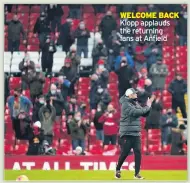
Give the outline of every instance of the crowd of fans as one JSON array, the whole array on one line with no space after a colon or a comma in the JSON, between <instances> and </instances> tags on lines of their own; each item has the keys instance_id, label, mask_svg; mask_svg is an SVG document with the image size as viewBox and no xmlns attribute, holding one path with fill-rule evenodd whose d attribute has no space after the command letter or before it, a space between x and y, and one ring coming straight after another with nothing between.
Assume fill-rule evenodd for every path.
<instances>
[{"instance_id":1,"label":"crowd of fans","mask_svg":"<svg viewBox=\"0 0 190 183\"><path fill-rule=\"evenodd\" d=\"M41 60L41 67L38 63L36 66L27 53L19 65L22 81L21 89L15 89L14 94L7 99L14 130L17 139L21 139L29 140L29 146L27 154L32 155L42 153L43 148L47 146L51 146L53 138L53 127L54 123L60 124L63 112L67 119L67 133L71 135L73 151L79 146L82 147L82 154L85 154L86 145L85 139L89 131L91 122L94 123L96 131L96 138L103 142L103 146L111 144L116 146L120 113L119 105L112 101L108 88L109 76L110 72L115 72L118 77L118 87L119 97L123 96L128 88L134 87L138 92L138 100L141 105L145 105L148 98L156 94L156 98L152 105L152 109L146 120L145 129L161 129L162 135L162 144L165 145L171 143L171 134L172 128L178 128L178 120L176 116L177 106L182 111L183 118L187 118L184 96L187 91L187 85L180 73L176 73L176 77L170 84L168 90L172 96L172 108L166 109L168 111L163 114L162 96L168 71L167 65L163 63L162 50L162 43L158 42L145 42L143 41L136 43L121 42L118 35L117 22L109 9L96 29L95 35L99 35L95 42L92 54L93 63L92 64L93 71L91 77L89 100L91 113L87 112L85 102L79 103L76 96L75 86L80 77L79 67L82 53L86 59L88 56L88 40L90 37L90 32L86 27L85 23L82 19L77 29L72 31L72 19L81 17L80 5L70 5L70 14L65 23L61 26L61 18L64 13L60 5L42 5L40 15L35 24L33 32L35 37L38 37L40 42L39 49L42 53ZM19 51L20 37L22 32L24 42L26 45L26 35L23 29L23 25L18 19L17 15L14 15L13 20L5 23L8 25L8 51ZM57 82L52 83L47 93L43 92L45 81L45 75L52 75L53 59L53 55L57 50L57 45L62 45L62 51L66 52L66 56L63 67L59 70ZM176 27L176 31L180 38L180 45L185 45L187 42L187 16L187 9L183 6L179 5L174 8L179 9L181 17L177 22ZM138 6L123 5L121 6L115 6L121 11L136 11ZM105 11L104 5L93 5L95 13L101 13ZM5 76L5 98L7 98L9 89L8 82L9 77ZM30 90L30 99L22 95L22 90ZM159 5L152 5L147 7L150 12L154 8L159 10ZM11 7L6 5L6 12L10 11ZM170 11L170 6L164 11ZM184 123L183 129L185 129L187 123ZM32 110L32 117L29 115ZM77 42L75 45L75 38Z\"/></svg>"}]
</instances>

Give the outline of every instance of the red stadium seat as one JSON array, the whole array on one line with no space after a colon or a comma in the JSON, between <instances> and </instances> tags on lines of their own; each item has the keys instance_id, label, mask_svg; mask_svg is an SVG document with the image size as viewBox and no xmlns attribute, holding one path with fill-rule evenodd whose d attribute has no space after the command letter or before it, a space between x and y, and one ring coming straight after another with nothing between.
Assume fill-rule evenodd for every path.
<instances>
[{"instance_id":1,"label":"red stadium seat","mask_svg":"<svg viewBox=\"0 0 190 183\"><path fill-rule=\"evenodd\" d=\"M10 115L6 115L5 118L5 122L8 123L12 123L11 116Z\"/></svg>"},{"instance_id":2,"label":"red stadium seat","mask_svg":"<svg viewBox=\"0 0 190 183\"><path fill-rule=\"evenodd\" d=\"M109 91L112 90L116 90L114 91L118 90L118 85L114 83L110 83L109 85L108 83L108 89Z\"/></svg>"},{"instance_id":3,"label":"red stadium seat","mask_svg":"<svg viewBox=\"0 0 190 183\"><path fill-rule=\"evenodd\" d=\"M57 149L58 149L59 145L59 140L55 139L54 139L52 143L52 147L53 147Z\"/></svg>"},{"instance_id":4,"label":"red stadium seat","mask_svg":"<svg viewBox=\"0 0 190 183\"><path fill-rule=\"evenodd\" d=\"M28 44L33 45L39 45L39 39L37 38L29 38L28 40Z\"/></svg>"},{"instance_id":5,"label":"red stadium seat","mask_svg":"<svg viewBox=\"0 0 190 183\"><path fill-rule=\"evenodd\" d=\"M6 16L6 21L9 21L13 19L13 15L15 14L11 13L8 13Z\"/></svg>"},{"instance_id":6,"label":"red stadium seat","mask_svg":"<svg viewBox=\"0 0 190 183\"><path fill-rule=\"evenodd\" d=\"M39 51L39 46L37 45L28 45L27 47L27 51Z\"/></svg>"},{"instance_id":7,"label":"red stadium seat","mask_svg":"<svg viewBox=\"0 0 190 183\"><path fill-rule=\"evenodd\" d=\"M16 145L22 145L20 144L24 145L28 145L29 144L28 140L16 140Z\"/></svg>"},{"instance_id":8,"label":"red stadium seat","mask_svg":"<svg viewBox=\"0 0 190 183\"><path fill-rule=\"evenodd\" d=\"M13 134L5 134L5 138L6 140L15 141L15 135Z\"/></svg>"},{"instance_id":9,"label":"red stadium seat","mask_svg":"<svg viewBox=\"0 0 190 183\"><path fill-rule=\"evenodd\" d=\"M30 99L30 90L23 90L22 94L24 95L22 96L25 96Z\"/></svg>"},{"instance_id":10,"label":"red stadium seat","mask_svg":"<svg viewBox=\"0 0 190 183\"><path fill-rule=\"evenodd\" d=\"M86 19L91 18L91 20L97 19L96 18L94 14L95 13L90 12L88 13L84 13L83 15L83 19Z\"/></svg>"},{"instance_id":11,"label":"red stadium seat","mask_svg":"<svg viewBox=\"0 0 190 183\"><path fill-rule=\"evenodd\" d=\"M21 13L19 12L24 13L28 13L29 11L29 5L19 5L17 9L17 12Z\"/></svg>"},{"instance_id":12,"label":"red stadium seat","mask_svg":"<svg viewBox=\"0 0 190 183\"><path fill-rule=\"evenodd\" d=\"M156 145L158 144L154 145L148 145L148 152L151 154L162 154L162 150L161 145Z\"/></svg>"},{"instance_id":13,"label":"red stadium seat","mask_svg":"<svg viewBox=\"0 0 190 183\"><path fill-rule=\"evenodd\" d=\"M87 12L92 14L93 12L94 14L94 9L92 5L83 5L83 12L86 13L87 13Z\"/></svg>"},{"instance_id":14,"label":"red stadium seat","mask_svg":"<svg viewBox=\"0 0 190 183\"><path fill-rule=\"evenodd\" d=\"M20 88L21 86L21 78L19 77L11 77L9 80L9 86L11 90L14 90L16 88Z\"/></svg>"},{"instance_id":15,"label":"red stadium seat","mask_svg":"<svg viewBox=\"0 0 190 183\"><path fill-rule=\"evenodd\" d=\"M89 96L89 90L79 90L77 94L80 96Z\"/></svg>"},{"instance_id":16,"label":"red stadium seat","mask_svg":"<svg viewBox=\"0 0 190 183\"><path fill-rule=\"evenodd\" d=\"M13 146L11 145L4 145L4 150L5 154L12 154L13 152Z\"/></svg>"},{"instance_id":17,"label":"red stadium seat","mask_svg":"<svg viewBox=\"0 0 190 183\"><path fill-rule=\"evenodd\" d=\"M40 6L38 5L34 5L33 7L32 5L30 12L33 13L40 13Z\"/></svg>"},{"instance_id":18,"label":"red stadium seat","mask_svg":"<svg viewBox=\"0 0 190 183\"><path fill-rule=\"evenodd\" d=\"M28 145L22 144L18 145L16 145L14 151L13 149L13 154L18 155L25 155L28 149Z\"/></svg>"},{"instance_id":19,"label":"red stadium seat","mask_svg":"<svg viewBox=\"0 0 190 183\"><path fill-rule=\"evenodd\" d=\"M68 155L69 153L69 151L71 151L70 145L69 147L67 146L61 146L58 148L56 153L59 155Z\"/></svg>"},{"instance_id":20,"label":"red stadium seat","mask_svg":"<svg viewBox=\"0 0 190 183\"><path fill-rule=\"evenodd\" d=\"M26 45L22 44L20 44L19 50L22 51L26 52L27 50L27 49Z\"/></svg>"},{"instance_id":21,"label":"red stadium seat","mask_svg":"<svg viewBox=\"0 0 190 183\"><path fill-rule=\"evenodd\" d=\"M166 154L170 154L171 152L171 145L164 145L162 149L163 153Z\"/></svg>"},{"instance_id":22,"label":"red stadium seat","mask_svg":"<svg viewBox=\"0 0 190 183\"><path fill-rule=\"evenodd\" d=\"M5 123L6 129L6 133L9 134L7 133L11 134L12 133L13 134L14 133L13 129L12 122L8 122L10 123Z\"/></svg>"},{"instance_id":23,"label":"red stadium seat","mask_svg":"<svg viewBox=\"0 0 190 183\"><path fill-rule=\"evenodd\" d=\"M51 83L55 83L58 82L58 78L57 77L53 77L52 79L51 77Z\"/></svg>"},{"instance_id":24,"label":"red stadium seat","mask_svg":"<svg viewBox=\"0 0 190 183\"><path fill-rule=\"evenodd\" d=\"M93 154L94 155L101 155L103 152L103 150L101 146L96 144L97 145L90 145L89 148L89 152Z\"/></svg>"}]
</instances>

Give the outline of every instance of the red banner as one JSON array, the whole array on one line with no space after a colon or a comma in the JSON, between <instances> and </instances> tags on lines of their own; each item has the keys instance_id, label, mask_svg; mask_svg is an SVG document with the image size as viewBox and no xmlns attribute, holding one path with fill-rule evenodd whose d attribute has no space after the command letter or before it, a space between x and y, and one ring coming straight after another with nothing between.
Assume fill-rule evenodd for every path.
<instances>
[{"instance_id":1,"label":"red banner","mask_svg":"<svg viewBox=\"0 0 190 183\"><path fill-rule=\"evenodd\" d=\"M26 169L29 170L35 169L50 170L74 170L78 169L85 170L115 170L116 164L119 156L34 156L5 156L5 169L22 170ZM141 169L146 170L187 170L187 156L142 156L142 162ZM129 156L123 165L122 169L134 170L134 156Z\"/></svg>"}]
</instances>

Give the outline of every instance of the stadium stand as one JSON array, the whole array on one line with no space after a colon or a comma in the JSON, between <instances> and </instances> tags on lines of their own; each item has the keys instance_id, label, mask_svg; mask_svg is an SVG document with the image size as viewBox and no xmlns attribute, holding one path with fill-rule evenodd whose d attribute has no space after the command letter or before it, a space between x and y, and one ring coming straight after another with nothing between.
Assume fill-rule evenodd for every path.
<instances>
[{"instance_id":1,"label":"stadium stand","mask_svg":"<svg viewBox=\"0 0 190 183\"><path fill-rule=\"evenodd\" d=\"M37 18L39 17L40 11L40 6L38 5L30 7L25 5L18 5L18 8L13 4L12 12L7 14L6 19L11 21L13 13L17 12L19 19L24 24L24 29L27 33L27 39L28 45L26 46L22 44L20 46L20 51L12 53L7 51L8 47L7 42L7 26L5 26L4 33L5 38L4 45L5 50L4 55L4 72L9 73L13 76L9 79L10 95L11 95L14 89L21 86L21 81L20 77L15 77L13 73L19 73L18 65L24 57L26 51L30 54L31 60L41 64L41 54L39 51L39 42L37 38L32 35L33 28ZM163 43L162 47L163 57L163 61L168 67L169 71L167 76L164 90L162 93L163 103L164 109L171 107L171 94L167 91L169 83L173 80L176 72L180 72L185 80L187 79L187 46L179 46L177 43L177 38L175 35L175 26L173 23L171 27L165 28L164 33L168 35L169 39L168 43ZM95 29L104 15L103 13L94 14L93 9L91 5L84 5L82 9L82 16L90 32L90 38L88 42L88 58L84 58L82 57L80 66L92 66L92 60L91 56L93 47L95 42ZM6 132L4 142L4 146L5 154L13 155L26 154L28 141L16 140L12 128L12 124L8 107L5 105L5 116ZM163 147L161 143L161 134L160 129L151 129L147 131L143 129L142 132L142 152L145 154L168 154L172 145L168 145ZM67 129L66 124L66 117L64 113L61 118L61 125L54 124L54 131L53 145L57 150L57 154L68 155L72 149L70 136L66 133ZM77 101L85 101L87 105L89 115L91 115L89 107L90 78L86 77L80 77L79 80L75 86L75 90L77 94ZM101 148L101 144L96 141L94 124L91 124L90 131L86 138L87 146L87 151L92 154L105 154L104 150ZM118 87L117 89L118 80L117 75L112 71L109 76L109 80L108 89L115 105L119 107L118 98ZM59 49L54 55L53 73L57 73L64 64L66 54ZM47 76L44 87L44 93L47 93L50 83L57 79L55 77L50 80ZM69 12L69 6L61 6L64 11L64 15L61 19L63 24ZM107 151L112 151L112 155L119 153L119 146L115 149L111 145L107 147ZM79 19L73 19L73 29L77 28L80 21ZM111 6L110 9L114 14L118 22L118 18L116 12L116 6ZM25 90L22 94L30 98L29 90ZM177 114L178 119L183 118L179 110ZM142 126L146 123L143 117L141 120ZM186 105L187 107L187 94L185 97ZM185 145L184 147L187 152L187 148Z\"/></svg>"}]
</instances>

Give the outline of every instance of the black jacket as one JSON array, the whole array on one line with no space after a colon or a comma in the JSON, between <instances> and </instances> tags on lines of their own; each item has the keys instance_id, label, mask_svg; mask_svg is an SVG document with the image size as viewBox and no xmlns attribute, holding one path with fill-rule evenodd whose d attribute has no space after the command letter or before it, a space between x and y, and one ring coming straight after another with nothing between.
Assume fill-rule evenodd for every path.
<instances>
[{"instance_id":1,"label":"black jacket","mask_svg":"<svg viewBox=\"0 0 190 183\"><path fill-rule=\"evenodd\" d=\"M45 104L41 104L38 102L37 101L34 105L32 118L33 122L40 121L39 115L38 115L40 108Z\"/></svg>"},{"instance_id":2,"label":"black jacket","mask_svg":"<svg viewBox=\"0 0 190 183\"><path fill-rule=\"evenodd\" d=\"M72 83L74 83L77 79L77 74L75 69L71 67L67 68L68 67L63 66L59 72L64 74L65 77L66 75L66 79L70 81Z\"/></svg>"},{"instance_id":3,"label":"black jacket","mask_svg":"<svg viewBox=\"0 0 190 183\"><path fill-rule=\"evenodd\" d=\"M69 49L70 47L74 42L74 40L71 34L71 27L70 23L66 22L65 24L61 25L60 34L58 41L58 45L59 44L64 46L64 50Z\"/></svg>"},{"instance_id":4,"label":"black jacket","mask_svg":"<svg viewBox=\"0 0 190 183\"><path fill-rule=\"evenodd\" d=\"M107 86L109 78L109 72L106 70L102 72L99 79L100 80L99 83L100 81L100 86L103 88L107 88Z\"/></svg>"},{"instance_id":5,"label":"black jacket","mask_svg":"<svg viewBox=\"0 0 190 183\"><path fill-rule=\"evenodd\" d=\"M132 84L131 85L130 80L133 80L133 78L135 75L134 70L129 66L127 65L123 67L119 67L121 68L116 72L118 76L119 86L120 88L124 88L126 89L131 88Z\"/></svg>"},{"instance_id":6,"label":"black jacket","mask_svg":"<svg viewBox=\"0 0 190 183\"><path fill-rule=\"evenodd\" d=\"M53 100L53 106L55 107L56 111L56 116L61 116L62 114L62 110L63 112L65 102L64 101L62 94L57 92L55 95L52 95L50 91L47 95L47 98L53 97L57 97L55 98L57 99Z\"/></svg>"},{"instance_id":7,"label":"black jacket","mask_svg":"<svg viewBox=\"0 0 190 183\"><path fill-rule=\"evenodd\" d=\"M53 54L57 51L56 48L55 44L51 43L46 43L42 45L41 44L42 50L42 54L41 58L42 62L54 61L53 60Z\"/></svg>"},{"instance_id":8,"label":"black jacket","mask_svg":"<svg viewBox=\"0 0 190 183\"><path fill-rule=\"evenodd\" d=\"M146 102L149 96L150 97L151 97L152 91L152 85L148 86L145 85L144 89L146 90L143 92L138 92L138 100L140 104L144 105Z\"/></svg>"},{"instance_id":9,"label":"black jacket","mask_svg":"<svg viewBox=\"0 0 190 183\"><path fill-rule=\"evenodd\" d=\"M125 96L122 96L120 100L121 106L121 112L120 125L119 134L120 132L120 137L122 137L126 135L136 136L140 136L141 127L140 118L141 116L145 116L149 114L150 109L148 106L142 107L137 103L130 99L124 95Z\"/></svg>"},{"instance_id":10,"label":"black jacket","mask_svg":"<svg viewBox=\"0 0 190 183\"><path fill-rule=\"evenodd\" d=\"M184 96L186 92L187 94L187 82L186 84L185 80L178 81L176 78L174 81L172 81L168 89L168 90L172 95L173 100L180 102L184 102Z\"/></svg>"},{"instance_id":11,"label":"black jacket","mask_svg":"<svg viewBox=\"0 0 190 183\"><path fill-rule=\"evenodd\" d=\"M64 13L62 9L61 5L60 5L55 6L54 4L53 9L52 7L51 9L49 4L47 10L48 20L51 21L55 18L53 17L61 17Z\"/></svg>"},{"instance_id":12,"label":"black jacket","mask_svg":"<svg viewBox=\"0 0 190 183\"><path fill-rule=\"evenodd\" d=\"M31 77L29 79L30 92L31 96L34 95L39 95L43 94L43 85L45 82L45 75L44 77L43 73L36 73L36 75L34 75Z\"/></svg>"},{"instance_id":13,"label":"black jacket","mask_svg":"<svg viewBox=\"0 0 190 183\"><path fill-rule=\"evenodd\" d=\"M160 124L161 114L163 107L162 108L162 103L160 102L156 103L155 100L152 104L150 112L148 116L147 115L146 123L146 127L147 129L152 128L159 128Z\"/></svg>"},{"instance_id":14,"label":"black jacket","mask_svg":"<svg viewBox=\"0 0 190 183\"><path fill-rule=\"evenodd\" d=\"M116 30L117 26L117 24L115 18L113 16L109 17L110 16L105 16L102 20L99 26L100 30L101 32L102 30L102 37L103 39L108 38L111 34L112 30Z\"/></svg>"},{"instance_id":15,"label":"black jacket","mask_svg":"<svg viewBox=\"0 0 190 183\"><path fill-rule=\"evenodd\" d=\"M94 127L95 125L96 130L103 130L103 123L100 123L98 122L99 118L105 113L103 111L99 111L98 113L98 110L95 114L93 122L94 122Z\"/></svg>"},{"instance_id":16,"label":"black jacket","mask_svg":"<svg viewBox=\"0 0 190 183\"><path fill-rule=\"evenodd\" d=\"M107 106L111 101L111 97L108 91L108 90L105 89L103 92L104 93L99 94L101 93L96 92L96 95L94 96L95 98L95 103L98 104L99 103Z\"/></svg>"},{"instance_id":17,"label":"black jacket","mask_svg":"<svg viewBox=\"0 0 190 183\"><path fill-rule=\"evenodd\" d=\"M83 30L79 28L77 28L77 30L75 32L75 38L77 38L77 46L88 46L88 40L90 37L90 33L88 29ZM84 35L82 35L83 31L86 31L86 34Z\"/></svg>"},{"instance_id":18,"label":"black jacket","mask_svg":"<svg viewBox=\"0 0 190 183\"><path fill-rule=\"evenodd\" d=\"M5 20L5 24L8 25L8 39L14 41L19 41L20 39L20 34L24 35L23 36L23 40L27 39L26 38L26 33L24 32L23 25L20 21L15 22L12 20L8 22L6 21Z\"/></svg>"},{"instance_id":19,"label":"black jacket","mask_svg":"<svg viewBox=\"0 0 190 183\"><path fill-rule=\"evenodd\" d=\"M48 33L46 34L50 33L50 28L49 21L46 19L42 21L41 19L40 21L40 17L39 17L36 22L34 26L33 33L36 33L34 34L39 33L37 34L44 33Z\"/></svg>"},{"instance_id":20,"label":"black jacket","mask_svg":"<svg viewBox=\"0 0 190 183\"><path fill-rule=\"evenodd\" d=\"M29 141L29 145L27 153L27 155L40 155L42 152L42 145L44 138L44 134L43 130L39 129L39 134L34 134L33 128L31 128L28 136L30 137L28 137Z\"/></svg>"},{"instance_id":21,"label":"black jacket","mask_svg":"<svg viewBox=\"0 0 190 183\"><path fill-rule=\"evenodd\" d=\"M30 64L26 66L23 64L25 63L24 58L19 64L19 70L21 71L22 75L21 77L23 81L26 81L24 82L29 83L29 78L31 77L30 74L35 71L35 63L32 61L30 61ZM28 72L30 70L33 72Z\"/></svg>"}]
</instances>

